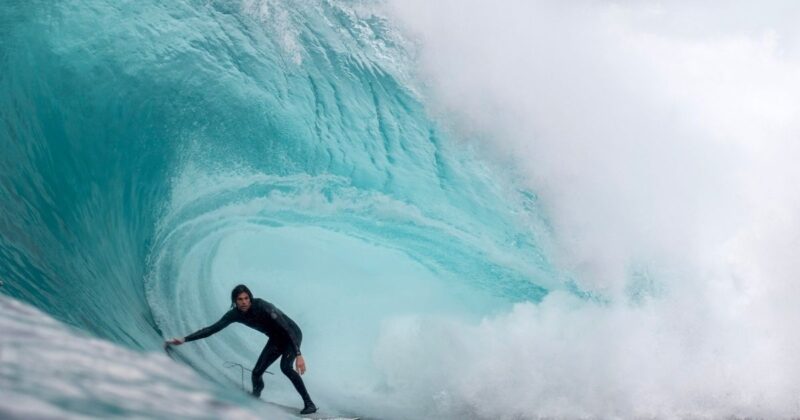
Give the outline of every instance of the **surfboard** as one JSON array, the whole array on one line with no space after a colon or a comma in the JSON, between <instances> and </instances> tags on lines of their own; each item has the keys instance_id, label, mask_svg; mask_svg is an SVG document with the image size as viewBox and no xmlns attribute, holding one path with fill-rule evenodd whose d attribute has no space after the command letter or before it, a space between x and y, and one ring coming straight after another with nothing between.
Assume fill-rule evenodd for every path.
<instances>
[{"instance_id":1,"label":"surfboard","mask_svg":"<svg viewBox=\"0 0 800 420\"><path fill-rule=\"evenodd\" d=\"M261 402L269 405L287 413L287 414L312 420L361 420L360 416L342 415L322 411L318 411L314 413L303 415L299 413L300 409L268 401L258 398ZM171 345L164 344L164 349L167 355L174 360L178 361L179 360L188 364L188 361L179 355ZM231 362L225 362L231 364L231 366L236 366L240 367L244 370L250 370L239 364ZM244 384L242 384L242 391L246 392L244 388ZM273 374L270 372L264 372L266 373Z\"/></svg>"},{"instance_id":2,"label":"surfboard","mask_svg":"<svg viewBox=\"0 0 800 420\"><path fill-rule=\"evenodd\" d=\"M342 415L320 411L305 415L299 414L300 409L272 402L261 400L264 403L279 409L291 415L314 420L361 420L361 418L357 416Z\"/></svg>"}]
</instances>

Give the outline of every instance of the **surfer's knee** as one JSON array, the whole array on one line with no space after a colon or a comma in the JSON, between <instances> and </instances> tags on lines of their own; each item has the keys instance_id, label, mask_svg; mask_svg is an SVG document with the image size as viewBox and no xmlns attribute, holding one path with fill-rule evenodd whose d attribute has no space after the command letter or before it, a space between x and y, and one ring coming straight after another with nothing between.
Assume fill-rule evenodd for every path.
<instances>
[{"instance_id":1,"label":"surfer's knee","mask_svg":"<svg viewBox=\"0 0 800 420\"><path fill-rule=\"evenodd\" d=\"M293 369L292 368L292 361L287 358L286 358L281 361L280 367L282 372L287 376L291 376L295 373Z\"/></svg>"}]
</instances>

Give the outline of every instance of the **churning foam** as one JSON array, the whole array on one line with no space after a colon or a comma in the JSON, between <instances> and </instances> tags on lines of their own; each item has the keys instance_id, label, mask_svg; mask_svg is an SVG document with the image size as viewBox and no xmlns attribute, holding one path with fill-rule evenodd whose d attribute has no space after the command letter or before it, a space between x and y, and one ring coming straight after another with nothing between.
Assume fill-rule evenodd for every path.
<instances>
[{"instance_id":1,"label":"churning foam","mask_svg":"<svg viewBox=\"0 0 800 420\"><path fill-rule=\"evenodd\" d=\"M792 416L800 412L800 346L797 272L800 247L800 172L797 168L800 98L798 31L784 5L726 4L724 9L690 4L647 4L520 2L499 5L477 2L390 2L389 9L417 43L421 79L427 87L432 110L449 119L464 135L490 140L486 147L513 156L529 185L540 197L554 228L556 261L562 270L573 274L580 288L599 298L599 304L555 293L539 305L521 304L508 314L474 325L406 319L386 327L382 354L388 359L392 348L401 347L427 364L420 375L411 360L388 364L387 374L399 388L441 397L428 399L431 406L462 406L475 416L506 418L544 416Z\"/></svg>"}]
</instances>

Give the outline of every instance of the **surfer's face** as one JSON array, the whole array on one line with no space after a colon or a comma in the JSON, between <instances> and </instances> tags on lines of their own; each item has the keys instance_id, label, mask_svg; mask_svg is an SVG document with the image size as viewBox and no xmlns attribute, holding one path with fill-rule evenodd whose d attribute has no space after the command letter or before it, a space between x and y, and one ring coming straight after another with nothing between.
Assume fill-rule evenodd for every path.
<instances>
[{"instance_id":1,"label":"surfer's face","mask_svg":"<svg viewBox=\"0 0 800 420\"><path fill-rule=\"evenodd\" d=\"M236 301L236 306L239 311L243 312L247 312L251 305L251 301L249 296L246 292L242 292L237 296Z\"/></svg>"}]
</instances>

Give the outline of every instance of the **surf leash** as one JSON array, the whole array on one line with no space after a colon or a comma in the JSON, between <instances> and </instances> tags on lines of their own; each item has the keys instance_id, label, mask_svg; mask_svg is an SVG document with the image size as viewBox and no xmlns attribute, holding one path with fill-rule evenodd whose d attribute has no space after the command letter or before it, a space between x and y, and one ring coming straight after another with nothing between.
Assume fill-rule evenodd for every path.
<instances>
[{"instance_id":1,"label":"surf leash","mask_svg":"<svg viewBox=\"0 0 800 420\"><path fill-rule=\"evenodd\" d=\"M245 371L252 372L252 369L247 368L245 367L241 364L229 361L225 361L223 365L226 368L230 368L239 367L241 372L241 386L242 390L245 390L244 379L244 373ZM264 372L267 373L271 375L273 375L273 373L268 371Z\"/></svg>"}]
</instances>

